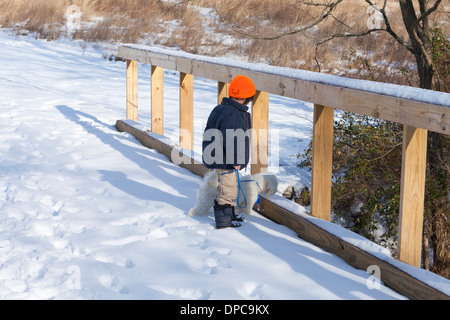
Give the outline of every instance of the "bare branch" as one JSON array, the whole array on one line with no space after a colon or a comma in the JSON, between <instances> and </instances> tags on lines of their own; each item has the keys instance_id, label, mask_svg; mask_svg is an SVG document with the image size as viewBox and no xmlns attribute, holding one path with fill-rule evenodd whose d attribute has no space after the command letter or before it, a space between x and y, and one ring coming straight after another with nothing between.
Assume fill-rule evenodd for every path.
<instances>
[{"instance_id":1,"label":"bare branch","mask_svg":"<svg viewBox=\"0 0 450 320\"><path fill-rule=\"evenodd\" d=\"M385 28L378 28L370 29L364 32L356 33L348 33L334 34L316 43L315 48L315 60L320 73L320 64L317 57L318 55L318 47L327 42L337 38L341 38L360 37L368 35L372 33L381 31L389 33L396 41L409 51L414 54L414 51L412 46L398 36L392 28L389 20L387 16L386 9L387 0L384 1L382 8L377 7L371 0L365 0L369 5L382 14L385 24Z\"/></svg>"},{"instance_id":2,"label":"bare branch","mask_svg":"<svg viewBox=\"0 0 450 320\"><path fill-rule=\"evenodd\" d=\"M420 22L425 20L430 14L437 10L441 2L441 0L436 0L434 6L427 10L426 11L425 3L421 3L421 15L417 18L412 27L412 33L415 39L419 45L422 52L428 64L431 65L433 64L432 59L427 49L426 49L422 39L419 37L418 32L418 27ZM424 23L422 28L424 29L428 26ZM423 34L423 37L426 37L426 34Z\"/></svg>"},{"instance_id":3,"label":"bare branch","mask_svg":"<svg viewBox=\"0 0 450 320\"><path fill-rule=\"evenodd\" d=\"M386 8L387 0L384 0L383 7L380 9L369 0L365 0L366 2L367 3L382 14L386 27L386 28L378 30L381 31L385 31L389 33L396 41L409 51L414 54L414 51L412 47L405 41L398 36L391 27L391 25L386 13Z\"/></svg>"},{"instance_id":4,"label":"bare branch","mask_svg":"<svg viewBox=\"0 0 450 320\"><path fill-rule=\"evenodd\" d=\"M415 30L420 22L424 20L432 13L437 10L441 2L441 0L436 0L435 4L429 9L423 12L422 13L413 24L413 30ZM425 10L427 8L423 7L423 9L421 6L421 10Z\"/></svg>"},{"instance_id":5,"label":"bare branch","mask_svg":"<svg viewBox=\"0 0 450 320\"><path fill-rule=\"evenodd\" d=\"M319 3L303 1L297 1L305 5L314 6L318 7L321 6L325 7L329 7L333 5L333 3L329 4L331 3Z\"/></svg>"},{"instance_id":6,"label":"bare branch","mask_svg":"<svg viewBox=\"0 0 450 320\"><path fill-rule=\"evenodd\" d=\"M330 16L339 23L346 27L347 28L351 30L352 28L353 30L353 28L349 26L349 25L335 17L332 13Z\"/></svg>"},{"instance_id":7,"label":"bare branch","mask_svg":"<svg viewBox=\"0 0 450 320\"><path fill-rule=\"evenodd\" d=\"M382 155L376 158L370 159L367 161L370 162L376 161L385 157L390 153L396 148L400 146L402 146L403 143L402 142L397 144L393 146L391 146L393 147Z\"/></svg>"},{"instance_id":8,"label":"bare branch","mask_svg":"<svg viewBox=\"0 0 450 320\"><path fill-rule=\"evenodd\" d=\"M328 37L317 42L316 41L315 48L315 60L319 71L320 73L320 64L317 57L318 56L318 52L319 46L327 42L337 38L343 38L358 37L365 36L371 33L379 31L385 31L385 29L369 29L369 30L359 33L348 33L334 34Z\"/></svg>"},{"instance_id":9,"label":"bare branch","mask_svg":"<svg viewBox=\"0 0 450 320\"><path fill-rule=\"evenodd\" d=\"M317 5L323 6L326 8L321 15L322 16L310 24L301 27L288 32L283 33L273 36L259 36L233 27L223 16L219 9L215 8L216 11L222 20L230 29L239 34L256 39L263 40L275 40L285 36L297 34L312 28L328 18L337 5L344 0L337 0L329 4L316 4L308 2L302 2L303 4L310 5Z\"/></svg>"}]
</instances>

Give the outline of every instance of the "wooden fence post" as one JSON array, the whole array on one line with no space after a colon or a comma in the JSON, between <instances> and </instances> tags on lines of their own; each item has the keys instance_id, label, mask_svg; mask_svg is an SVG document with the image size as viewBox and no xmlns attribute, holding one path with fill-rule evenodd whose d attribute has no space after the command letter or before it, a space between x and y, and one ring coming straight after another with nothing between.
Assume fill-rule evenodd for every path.
<instances>
[{"instance_id":1,"label":"wooden fence post","mask_svg":"<svg viewBox=\"0 0 450 320\"><path fill-rule=\"evenodd\" d=\"M151 66L151 128L153 132L163 135L164 134L163 115L163 68L156 66Z\"/></svg>"},{"instance_id":2,"label":"wooden fence post","mask_svg":"<svg viewBox=\"0 0 450 320\"><path fill-rule=\"evenodd\" d=\"M138 120L138 61L128 60L127 58L127 66L126 87L127 89L126 94L127 104L126 111L126 115L127 119L130 119L137 122Z\"/></svg>"},{"instance_id":3,"label":"wooden fence post","mask_svg":"<svg viewBox=\"0 0 450 320\"><path fill-rule=\"evenodd\" d=\"M330 221L331 209L331 189L332 167L333 134L334 110L335 109L315 104L314 109L313 136L312 178L311 195L311 214L316 217Z\"/></svg>"},{"instance_id":4,"label":"wooden fence post","mask_svg":"<svg viewBox=\"0 0 450 320\"><path fill-rule=\"evenodd\" d=\"M269 117L269 95L267 92L257 91L252 102L252 132L251 155L252 161L251 170L251 174L255 174L268 171L268 139Z\"/></svg>"},{"instance_id":5,"label":"wooden fence post","mask_svg":"<svg viewBox=\"0 0 450 320\"><path fill-rule=\"evenodd\" d=\"M425 184L426 164L427 142L427 130L404 125L403 134L402 169L400 199L400 209L398 245L399 251L399 259L405 262L420 268L421 264L422 237Z\"/></svg>"},{"instance_id":6,"label":"wooden fence post","mask_svg":"<svg viewBox=\"0 0 450 320\"><path fill-rule=\"evenodd\" d=\"M228 97L228 92L229 84L227 83L222 82L218 82L218 104L221 104L222 100L224 97Z\"/></svg>"},{"instance_id":7,"label":"wooden fence post","mask_svg":"<svg viewBox=\"0 0 450 320\"><path fill-rule=\"evenodd\" d=\"M193 75L184 73L180 73L180 147L193 150L193 94L194 86L193 79L194 79Z\"/></svg>"}]
</instances>

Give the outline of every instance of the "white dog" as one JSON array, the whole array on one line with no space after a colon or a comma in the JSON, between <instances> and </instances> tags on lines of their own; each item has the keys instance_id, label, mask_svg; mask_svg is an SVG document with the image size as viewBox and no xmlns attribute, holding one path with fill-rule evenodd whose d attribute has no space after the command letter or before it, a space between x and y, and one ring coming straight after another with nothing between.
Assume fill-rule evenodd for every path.
<instances>
[{"instance_id":1,"label":"white dog","mask_svg":"<svg viewBox=\"0 0 450 320\"><path fill-rule=\"evenodd\" d=\"M269 197L276 193L278 185L278 181L275 175L271 174L263 173L261 174L239 176L241 188L239 198L239 202L236 208L237 212L242 212L246 214L251 214L253 206L258 199L258 195L260 194L266 197ZM218 179L216 171L214 170L207 173L204 178L202 184L197 192L197 202L194 208L190 209L188 216L206 215L209 209L213 207L217 192L218 184Z\"/></svg>"}]
</instances>

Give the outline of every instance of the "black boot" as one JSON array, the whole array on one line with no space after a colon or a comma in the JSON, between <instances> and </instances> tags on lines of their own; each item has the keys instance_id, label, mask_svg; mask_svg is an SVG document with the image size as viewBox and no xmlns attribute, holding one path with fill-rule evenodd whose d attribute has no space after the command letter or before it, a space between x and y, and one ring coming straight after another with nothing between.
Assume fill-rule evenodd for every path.
<instances>
[{"instance_id":1,"label":"black boot","mask_svg":"<svg viewBox=\"0 0 450 320\"><path fill-rule=\"evenodd\" d=\"M235 212L235 208L236 207L232 206L232 220L234 221L243 222L245 219L245 215L242 213L238 215L237 216ZM214 208L219 208L219 206L217 200L214 200Z\"/></svg>"},{"instance_id":2,"label":"black boot","mask_svg":"<svg viewBox=\"0 0 450 320\"><path fill-rule=\"evenodd\" d=\"M216 225L216 228L219 229L230 227L239 227L242 225L238 222L233 220L234 214L234 207L228 204L224 205L218 205L216 201L214 207L214 213Z\"/></svg>"}]
</instances>

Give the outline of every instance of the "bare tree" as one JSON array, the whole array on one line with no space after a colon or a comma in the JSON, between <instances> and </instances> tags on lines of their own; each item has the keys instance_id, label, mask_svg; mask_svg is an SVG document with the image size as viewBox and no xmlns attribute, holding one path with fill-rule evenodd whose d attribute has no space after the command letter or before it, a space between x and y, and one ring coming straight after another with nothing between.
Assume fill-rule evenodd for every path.
<instances>
[{"instance_id":1,"label":"bare tree","mask_svg":"<svg viewBox=\"0 0 450 320\"><path fill-rule=\"evenodd\" d=\"M421 88L432 89L434 70L432 55L432 45L430 35L429 16L436 11L443 0L435 0L433 4L429 5L430 0L419 0L415 1L420 10L417 12L413 0L399 0L402 16L404 29L407 31L408 39L402 39L392 27L386 11L387 0L383 0L383 4L379 7L370 0L365 0L366 3L380 13L384 22L384 26L377 27L368 29L362 32L354 33L347 32L330 34L316 42L316 48L325 43L338 38L362 37L377 32L385 32L392 36L400 45L414 55L418 71ZM225 19L219 8L215 8L216 11L226 25L235 32L241 35L260 40L275 40L283 37L302 33L315 27L329 19L339 20L333 14L340 4L345 4L343 0L315 2L306 0L296 0L298 4L317 7L322 9L317 18L305 25L288 31L269 36L263 35L259 35L246 31L235 26ZM339 22L345 25L344 20ZM188 2L193 0L184 0Z\"/></svg>"}]
</instances>

